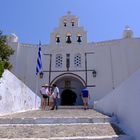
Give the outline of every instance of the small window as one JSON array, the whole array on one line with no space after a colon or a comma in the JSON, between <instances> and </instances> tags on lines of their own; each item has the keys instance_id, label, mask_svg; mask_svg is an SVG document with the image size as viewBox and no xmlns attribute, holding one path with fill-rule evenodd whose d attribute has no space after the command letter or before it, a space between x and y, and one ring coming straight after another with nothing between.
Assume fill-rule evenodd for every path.
<instances>
[{"instance_id":1,"label":"small window","mask_svg":"<svg viewBox=\"0 0 140 140\"><path fill-rule=\"evenodd\" d=\"M70 64L70 54L66 54L66 66L67 70L69 70Z\"/></svg>"},{"instance_id":2,"label":"small window","mask_svg":"<svg viewBox=\"0 0 140 140\"><path fill-rule=\"evenodd\" d=\"M74 58L74 66L77 67L81 67L81 55L80 54L76 54Z\"/></svg>"},{"instance_id":3,"label":"small window","mask_svg":"<svg viewBox=\"0 0 140 140\"><path fill-rule=\"evenodd\" d=\"M57 54L56 57L56 62L55 67L58 68L62 68L62 55L61 54Z\"/></svg>"}]
</instances>

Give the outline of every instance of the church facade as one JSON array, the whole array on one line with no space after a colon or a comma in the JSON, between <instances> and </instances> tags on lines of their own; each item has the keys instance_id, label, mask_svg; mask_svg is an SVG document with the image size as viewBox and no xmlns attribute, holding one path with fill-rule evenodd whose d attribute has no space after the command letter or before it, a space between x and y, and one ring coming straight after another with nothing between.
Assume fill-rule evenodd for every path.
<instances>
[{"instance_id":1,"label":"church facade","mask_svg":"<svg viewBox=\"0 0 140 140\"><path fill-rule=\"evenodd\" d=\"M112 91L138 69L140 68L140 38L133 37L133 32L128 26L123 30L123 34L121 39L117 39L105 41L97 42L87 42L87 33L83 27L79 26L79 19L68 11L67 15L60 18L59 25L50 35L50 43L47 45L42 45L42 54L43 74L43 78L39 78L37 81L36 72L36 62L38 55L38 45L20 43L17 36L15 34L11 34L8 38L8 42L11 47L15 50L15 54L11 58L11 62L13 65L12 72L29 87L35 92L39 89L41 85L47 83L51 85L54 83L59 87L60 91L61 98L60 105L81 105L82 103L80 94L83 87L87 86L91 95L92 101L97 100L103 97Z\"/></svg>"}]
</instances>

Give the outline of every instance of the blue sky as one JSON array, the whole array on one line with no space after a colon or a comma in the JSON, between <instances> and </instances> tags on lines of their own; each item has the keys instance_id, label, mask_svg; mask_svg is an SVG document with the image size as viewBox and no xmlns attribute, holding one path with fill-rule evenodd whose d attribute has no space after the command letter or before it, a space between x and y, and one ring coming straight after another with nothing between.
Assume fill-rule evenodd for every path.
<instances>
[{"instance_id":1,"label":"blue sky","mask_svg":"<svg viewBox=\"0 0 140 140\"><path fill-rule=\"evenodd\" d=\"M58 25L60 17L66 15L67 11L71 11L73 15L79 17L80 22L80 26L84 26L84 27L87 32L89 42L103 41L105 40L118 39L122 37L122 33L125 25L129 25L133 29L135 37L140 37L140 0L0 0L0 30L2 30L4 34L16 33L21 43L29 43L36 44L40 39L42 42L42 44L48 44L50 39L50 34Z\"/></svg>"}]
</instances>

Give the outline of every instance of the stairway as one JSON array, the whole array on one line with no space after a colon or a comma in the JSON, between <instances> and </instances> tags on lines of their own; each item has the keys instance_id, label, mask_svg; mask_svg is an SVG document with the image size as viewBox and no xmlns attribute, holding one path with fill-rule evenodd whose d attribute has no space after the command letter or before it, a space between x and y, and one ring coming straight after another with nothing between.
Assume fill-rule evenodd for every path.
<instances>
[{"instance_id":1,"label":"stairway","mask_svg":"<svg viewBox=\"0 0 140 140\"><path fill-rule=\"evenodd\" d=\"M92 109L84 110L80 107L72 107L68 106L66 107L62 106L57 110L50 110L44 111L38 110L30 111L3 116L0 117L0 139L4 139L21 140L132 140L122 132L115 124L111 124L110 121L111 121L110 117L104 115Z\"/></svg>"}]
</instances>

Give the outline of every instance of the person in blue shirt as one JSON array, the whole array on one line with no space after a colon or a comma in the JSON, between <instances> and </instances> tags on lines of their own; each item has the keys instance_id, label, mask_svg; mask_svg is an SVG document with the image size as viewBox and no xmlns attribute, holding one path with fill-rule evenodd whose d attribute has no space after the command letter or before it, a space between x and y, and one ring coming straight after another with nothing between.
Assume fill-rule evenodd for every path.
<instances>
[{"instance_id":1,"label":"person in blue shirt","mask_svg":"<svg viewBox=\"0 0 140 140\"><path fill-rule=\"evenodd\" d=\"M81 92L81 96L83 101L84 106L84 110L87 110L88 108L88 104L90 97L89 91L88 90L86 86Z\"/></svg>"}]
</instances>

